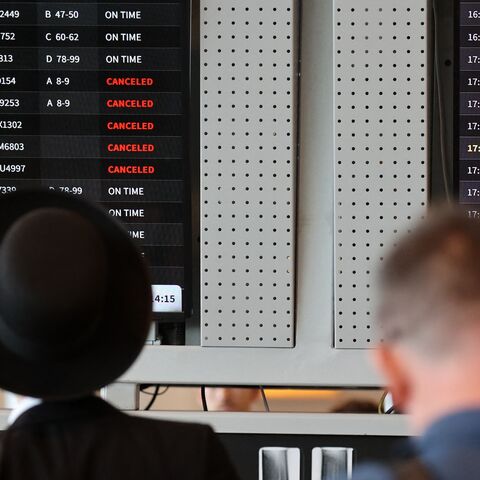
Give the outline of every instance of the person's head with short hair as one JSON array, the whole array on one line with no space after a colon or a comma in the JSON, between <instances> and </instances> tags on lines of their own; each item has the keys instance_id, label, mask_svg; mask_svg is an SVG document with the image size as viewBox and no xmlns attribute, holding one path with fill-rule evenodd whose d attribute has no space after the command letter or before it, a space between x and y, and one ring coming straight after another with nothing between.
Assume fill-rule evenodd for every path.
<instances>
[{"instance_id":1,"label":"person's head with short hair","mask_svg":"<svg viewBox=\"0 0 480 480\"><path fill-rule=\"evenodd\" d=\"M387 379L397 407L411 414L414 425L418 431L422 431L439 417L458 410L480 407L480 380L477 375L480 370L480 223L468 218L465 213L446 207L441 210L434 210L418 227L401 241L385 261L379 277L381 299L377 319L378 333L381 339L378 348L374 353L377 364Z\"/></svg>"}]
</instances>

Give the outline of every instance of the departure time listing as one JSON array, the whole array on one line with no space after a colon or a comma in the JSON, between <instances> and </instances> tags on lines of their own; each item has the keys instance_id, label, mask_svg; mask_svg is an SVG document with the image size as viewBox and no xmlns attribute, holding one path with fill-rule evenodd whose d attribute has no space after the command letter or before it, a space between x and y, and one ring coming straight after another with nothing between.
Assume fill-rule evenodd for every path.
<instances>
[{"instance_id":1,"label":"departure time listing","mask_svg":"<svg viewBox=\"0 0 480 480\"><path fill-rule=\"evenodd\" d=\"M124 223L129 233L139 244L150 266L153 280L154 312L182 312L185 281L185 235L188 213L184 184L189 172L187 158L188 59L189 55L186 0L144 1L138 2L113 1L83 2L0 2L0 194L39 187L85 197L100 204L113 216Z\"/></svg>"}]
</instances>

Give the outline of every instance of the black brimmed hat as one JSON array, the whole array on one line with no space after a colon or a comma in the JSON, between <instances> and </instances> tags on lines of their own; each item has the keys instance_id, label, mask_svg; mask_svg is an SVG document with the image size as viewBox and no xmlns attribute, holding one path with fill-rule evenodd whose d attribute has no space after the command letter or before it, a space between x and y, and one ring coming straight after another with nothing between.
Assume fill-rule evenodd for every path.
<instances>
[{"instance_id":1,"label":"black brimmed hat","mask_svg":"<svg viewBox=\"0 0 480 480\"><path fill-rule=\"evenodd\" d=\"M89 393L117 379L134 361L142 349L151 324L152 303L150 282L144 261L125 229L106 213L84 200L49 191L8 194L0 198L0 387L19 394L48 399L75 397Z\"/></svg>"}]
</instances>

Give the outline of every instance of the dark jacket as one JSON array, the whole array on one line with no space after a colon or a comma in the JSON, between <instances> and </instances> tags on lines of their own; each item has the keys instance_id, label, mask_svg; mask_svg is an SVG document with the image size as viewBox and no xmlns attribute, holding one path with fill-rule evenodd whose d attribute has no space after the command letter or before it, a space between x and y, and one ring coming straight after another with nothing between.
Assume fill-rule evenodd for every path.
<instances>
[{"instance_id":1,"label":"dark jacket","mask_svg":"<svg viewBox=\"0 0 480 480\"><path fill-rule=\"evenodd\" d=\"M234 480L238 478L221 444L211 429L205 426L143 419L124 414L99 398L90 397L80 400L60 402L46 402L27 411L3 434L0 444L0 480L154 480Z\"/></svg>"}]
</instances>

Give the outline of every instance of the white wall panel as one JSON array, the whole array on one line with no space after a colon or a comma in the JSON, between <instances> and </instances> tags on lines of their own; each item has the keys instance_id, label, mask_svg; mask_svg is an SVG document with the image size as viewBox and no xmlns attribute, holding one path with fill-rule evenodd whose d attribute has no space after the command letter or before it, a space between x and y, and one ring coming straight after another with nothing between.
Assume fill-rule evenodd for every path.
<instances>
[{"instance_id":1,"label":"white wall panel","mask_svg":"<svg viewBox=\"0 0 480 480\"><path fill-rule=\"evenodd\" d=\"M368 348L372 343L372 322L375 311L374 273L393 244L418 218L425 209L428 196L428 71L427 0L336 0L334 8L335 150L335 347L340 348Z\"/></svg>"},{"instance_id":2,"label":"white wall panel","mask_svg":"<svg viewBox=\"0 0 480 480\"><path fill-rule=\"evenodd\" d=\"M290 347L294 344L295 187L296 172L297 80L298 62L295 0L239 0L228 2L221 0L202 0L200 4L201 68L201 307L201 340L203 346Z\"/></svg>"}]
</instances>

